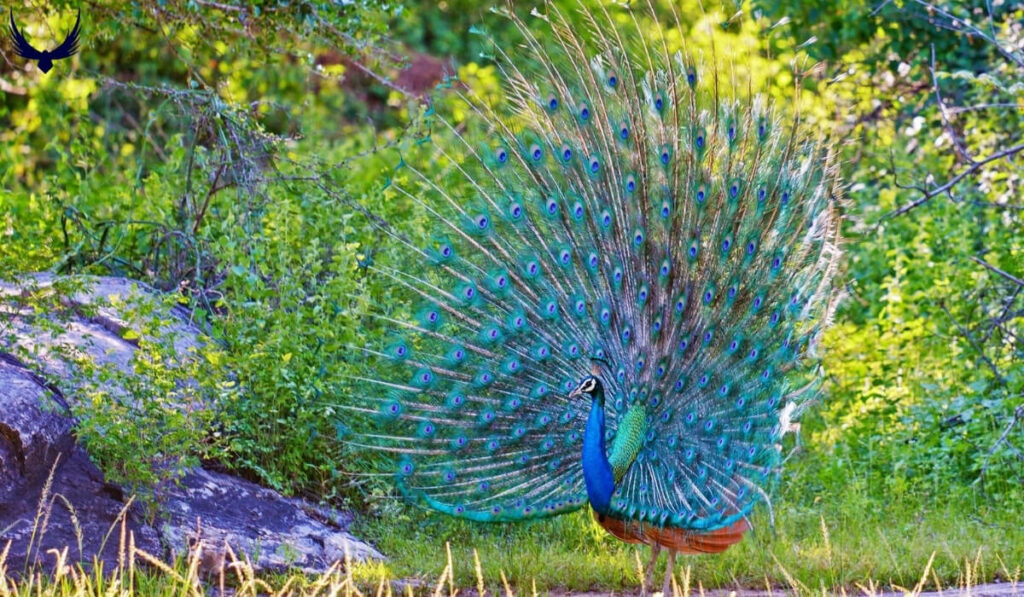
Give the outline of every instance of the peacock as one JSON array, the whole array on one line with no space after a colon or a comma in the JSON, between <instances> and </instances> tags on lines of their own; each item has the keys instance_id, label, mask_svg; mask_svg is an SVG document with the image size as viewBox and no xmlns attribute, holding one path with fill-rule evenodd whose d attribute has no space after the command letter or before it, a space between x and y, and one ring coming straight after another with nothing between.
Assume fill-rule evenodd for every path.
<instances>
[{"instance_id":1,"label":"peacock","mask_svg":"<svg viewBox=\"0 0 1024 597\"><path fill-rule=\"evenodd\" d=\"M783 119L769 100L737 83L736 70L720 76L713 51L695 52L650 27L651 16L620 7L567 12L549 3L520 16L511 7L495 10L521 41L507 48L489 36L487 58L502 89L446 78L423 112L415 142L402 151L381 198L399 204L429 229L417 236L385 227L401 258L366 260L363 265L392 289L374 305L373 325L388 330L386 341L357 347L366 366L351 377L353 388L340 406L351 411L345 441L393 454L395 482L405 499L471 521L525 521L590 507L598 524L620 540L652 546L645 587L661 550L669 551L663 592L668 592L676 554L718 553L743 539L755 504L766 501L781 471L780 438L814 393L817 342L837 301L834 280L840 255L837 168L828 144L802 131L798 115Z\"/></svg>"}]
</instances>

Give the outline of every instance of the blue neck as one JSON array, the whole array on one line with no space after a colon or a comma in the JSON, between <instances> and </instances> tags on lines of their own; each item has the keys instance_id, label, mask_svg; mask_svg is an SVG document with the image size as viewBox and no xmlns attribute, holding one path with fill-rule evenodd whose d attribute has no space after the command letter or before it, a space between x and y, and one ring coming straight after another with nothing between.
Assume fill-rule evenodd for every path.
<instances>
[{"instance_id":1,"label":"blue neck","mask_svg":"<svg viewBox=\"0 0 1024 597\"><path fill-rule=\"evenodd\" d=\"M593 397L591 408L584 435L582 459L583 473L589 500L594 510L601 514L610 512L610 503L615 484L612 468L607 456L605 437L604 394L600 389Z\"/></svg>"}]
</instances>

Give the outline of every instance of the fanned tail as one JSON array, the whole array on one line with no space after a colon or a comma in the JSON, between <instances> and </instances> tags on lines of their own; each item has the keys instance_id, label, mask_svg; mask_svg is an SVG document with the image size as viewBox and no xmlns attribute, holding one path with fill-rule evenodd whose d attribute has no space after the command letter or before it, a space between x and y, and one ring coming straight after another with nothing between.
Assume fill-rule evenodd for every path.
<instances>
[{"instance_id":1,"label":"fanned tail","mask_svg":"<svg viewBox=\"0 0 1024 597\"><path fill-rule=\"evenodd\" d=\"M342 407L364 423L346 441L396 454L398 485L408 498L441 511L475 520L518 520L567 512L587 504L581 469L581 440L589 403L566 396L595 359L610 364L601 377L610 403L607 436L613 438L620 423L644 432L612 499L612 514L626 536L648 537L652 532L710 553L740 539L748 516L779 471L780 413L805 374L816 334L829 321L838 256L837 179L832 153L799 131L799 119L783 125L769 101L718 75L715 57L705 62L677 40L654 33L634 11L583 13L582 28L550 4L525 22L509 10L499 11L523 38L514 48L494 45L493 58L508 95L503 101L449 79L423 117L423 138L405 150L385 195L428 224L429 232L393 238L401 251L391 262L381 255L370 269L391 282L392 291L375 320L395 331L388 346L359 347L367 365ZM550 30L551 43L543 44L532 29Z\"/></svg>"}]
</instances>

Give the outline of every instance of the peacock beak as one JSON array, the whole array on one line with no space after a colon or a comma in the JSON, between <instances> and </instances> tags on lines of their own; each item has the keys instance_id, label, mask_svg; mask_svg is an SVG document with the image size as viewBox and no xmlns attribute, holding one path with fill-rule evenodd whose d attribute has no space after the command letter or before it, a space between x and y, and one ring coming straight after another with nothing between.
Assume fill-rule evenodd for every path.
<instances>
[{"instance_id":1,"label":"peacock beak","mask_svg":"<svg viewBox=\"0 0 1024 597\"><path fill-rule=\"evenodd\" d=\"M580 387L576 387L568 394L568 398L570 399L574 399L580 397L583 393Z\"/></svg>"}]
</instances>

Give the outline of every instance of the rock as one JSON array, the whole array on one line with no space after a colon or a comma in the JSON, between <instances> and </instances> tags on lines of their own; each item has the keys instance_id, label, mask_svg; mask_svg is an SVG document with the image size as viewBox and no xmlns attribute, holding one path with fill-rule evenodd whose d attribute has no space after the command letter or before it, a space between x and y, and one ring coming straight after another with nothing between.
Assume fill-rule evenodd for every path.
<instances>
[{"instance_id":1,"label":"rock","mask_svg":"<svg viewBox=\"0 0 1024 597\"><path fill-rule=\"evenodd\" d=\"M125 339L126 331L138 328L141 323L139 312L151 312L162 341L173 342L176 354L185 355L201 344L200 333L188 323L187 313L179 307L164 308L163 296L144 283L114 277L93 277L61 278L46 273L20 277L18 283L0 281L0 312L10 318L9 329L1 331L9 337L3 340L16 344L33 355L32 364L41 374L69 380L71 373L62 353L85 358L100 366L110 365L122 371L130 371L130 361L139 339ZM58 316L51 314L44 318L27 302L30 297L49 297L64 311ZM62 388L66 394L73 396L66 388Z\"/></svg>"},{"instance_id":2,"label":"rock","mask_svg":"<svg viewBox=\"0 0 1024 597\"><path fill-rule=\"evenodd\" d=\"M82 288L54 294L65 311L60 318L35 312L26 298L43 295L73 281L44 274L24 277L17 283L0 282L0 553L10 541L7 559L0 564L9 573L21 572L28 565L52 566L56 559L52 551L68 548L68 559L88 564L96 557L108 571L116 567L122 535L140 549L167 560L203 545L203 566L212 572L223 565L225 541L240 558L248 558L258 573L296 568L311 573L323 572L348 553L353 560L382 559L380 552L347 534L348 516L282 495L236 477L199 468L188 472L178 483L157 488L148 512L130 500L121 487L108 483L75 438L71 406L76 404L80 379L74 375L62 355L71 354L130 373L132 356L138 344L127 331L141 329L136 312L152 312L162 341L172 342L178 355L185 355L202 345L202 334L189 324L185 312L167 306L161 295L142 284L118 278L80 278Z\"/></svg>"},{"instance_id":3,"label":"rock","mask_svg":"<svg viewBox=\"0 0 1024 597\"><path fill-rule=\"evenodd\" d=\"M174 556L188 556L201 539L207 572L214 573L224 562L224 544L228 544L239 559L246 556L258 570L282 571L292 568L313 573L325 571L333 562L350 557L353 561L379 560L384 558L377 550L359 541L345 531L349 518L312 506L301 500L285 498L276 492L246 481L211 471L200 469L189 474L173 489L166 494L163 512L169 517L160 529L162 538Z\"/></svg>"},{"instance_id":4,"label":"rock","mask_svg":"<svg viewBox=\"0 0 1024 597\"><path fill-rule=\"evenodd\" d=\"M120 488L106 483L101 473L81 447L75 443L67 410L58 397L41 379L9 355L0 353L0 552L10 540L9 553L4 564L9 572L21 572L29 561L49 567L57 561L50 551L68 548L68 558L92 562L93 556L104 562L104 569L112 569L117 561L121 523L123 517L126 536L131 532L137 547L160 554L161 546L157 533L142 522L137 508L125 509L125 497Z\"/></svg>"},{"instance_id":5,"label":"rock","mask_svg":"<svg viewBox=\"0 0 1024 597\"><path fill-rule=\"evenodd\" d=\"M68 453L74 443L70 433L72 426L67 409L54 398L54 394L45 387L45 382L35 376L15 357L0 353L0 392L2 396L2 412L0 416L0 505L22 493L28 484L41 486L59 453Z\"/></svg>"}]
</instances>

